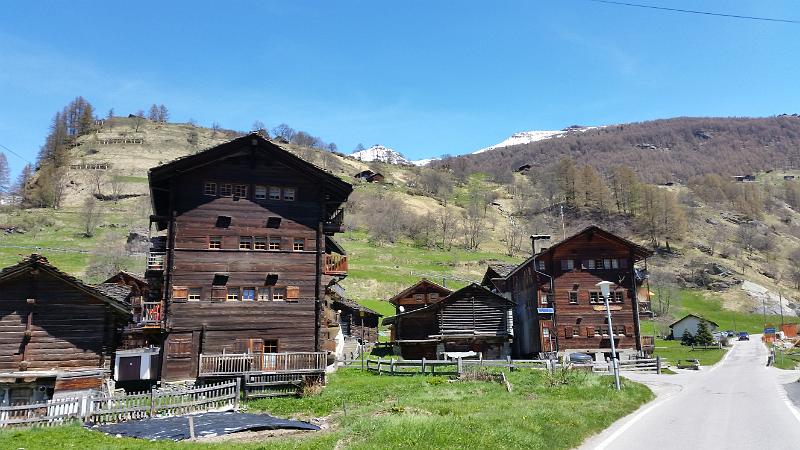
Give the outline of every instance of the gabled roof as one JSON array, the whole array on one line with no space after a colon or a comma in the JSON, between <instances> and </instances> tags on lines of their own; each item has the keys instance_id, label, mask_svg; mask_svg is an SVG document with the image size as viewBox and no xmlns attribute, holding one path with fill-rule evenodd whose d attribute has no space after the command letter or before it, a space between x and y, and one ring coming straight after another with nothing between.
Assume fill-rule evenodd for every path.
<instances>
[{"instance_id":1,"label":"gabled roof","mask_svg":"<svg viewBox=\"0 0 800 450\"><path fill-rule=\"evenodd\" d=\"M94 286L97 290L101 292L107 296L116 300L122 303L128 303L128 297L132 291L130 287L125 285L121 285L116 283L102 283Z\"/></svg>"},{"instance_id":2,"label":"gabled roof","mask_svg":"<svg viewBox=\"0 0 800 450\"><path fill-rule=\"evenodd\" d=\"M450 295L453 291L447 288L429 280L424 278L419 281L413 285L397 294L389 300L389 303L396 304L397 301L405 297L413 291L418 288L424 285L427 285L431 287L435 290L437 290L446 295Z\"/></svg>"},{"instance_id":3,"label":"gabled roof","mask_svg":"<svg viewBox=\"0 0 800 450\"><path fill-rule=\"evenodd\" d=\"M492 279L499 278L505 278L518 266L514 264L498 263L494 263L492 264L488 264L486 272L482 280L481 284L486 286L490 283Z\"/></svg>"},{"instance_id":4,"label":"gabled roof","mask_svg":"<svg viewBox=\"0 0 800 450\"><path fill-rule=\"evenodd\" d=\"M166 213L165 209L169 193L165 191L167 182L171 178L230 157L246 155L256 152L261 152L310 178L318 180L330 196L329 201L344 203L352 190L352 186L338 177L295 155L280 144L267 140L256 131L200 152L177 159L149 170L149 181L154 214L161 217Z\"/></svg>"},{"instance_id":5,"label":"gabled roof","mask_svg":"<svg viewBox=\"0 0 800 450\"><path fill-rule=\"evenodd\" d=\"M116 284L114 280L119 279L126 279L134 281L137 284L143 286L148 286L148 282L139 276L126 271L121 271L111 276L101 284L112 283Z\"/></svg>"},{"instance_id":6,"label":"gabled roof","mask_svg":"<svg viewBox=\"0 0 800 450\"><path fill-rule=\"evenodd\" d=\"M0 282L8 280L24 274L32 270L40 270L64 281L79 290L89 295L110 305L116 313L127 316L131 315L130 308L127 303L109 295L94 287L89 285L74 277L61 271L54 266L50 264L44 256L37 254L32 254L17 264L5 268L0 271Z\"/></svg>"},{"instance_id":7,"label":"gabled roof","mask_svg":"<svg viewBox=\"0 0 800 450\"><path fill-rule=\"evenodd\" d=\"M470 284L460 289L441 299L437 302L418 309L413 310L400 313L383 319L382 323L386 325L395 323L397 318L429 313L443 307L452 300L459 298L467 294L471 291L477 290L490 295L498 300L514 305L515 302L507 298L493 292L489 289L476 283L470 283Z\"/></svg>"},{"instance_id":8,"label":"gabled roof","mask_svg":"<svg viewBox=\"0 0 800 450\"><path fill-rule=\"evenodd\" d=\"M684 320L690 317L694 317L698 319L706 322L713 325L718 328L719 326L717 323L699 316L692 314L687 314L687 315L669 325L669 328L671 328L675 325Z\"/></svg>"}]
</instances>

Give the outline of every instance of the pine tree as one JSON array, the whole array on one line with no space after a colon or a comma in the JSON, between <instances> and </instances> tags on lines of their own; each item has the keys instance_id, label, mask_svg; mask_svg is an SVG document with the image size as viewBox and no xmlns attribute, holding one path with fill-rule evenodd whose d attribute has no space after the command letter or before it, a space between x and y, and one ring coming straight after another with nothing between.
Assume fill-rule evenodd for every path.
<instances>
[{"instance_id":1,"label":"pine tree","mask_svg":"<svg viewBox=\"0 0 800 450\"><path fill-rule=\"evenodd\" d=\"M693 335L690 333L688 329L684 329L683 336L682 334L681 341L681 345L689 346L693 345L695 340L694 339Z\"/></svg>"},{"instance_id":2,"label":"pine tree","mask_svg":"<svg viewBox=\"0 0 800 450\"><path fill-rule=\"evenodd\" d=\"M697 334L695 338L695 344L702 346L709 346L713 344L713 337L711 333L705 320L701 320L698 326Z\"/></svg>"}]
</instances>

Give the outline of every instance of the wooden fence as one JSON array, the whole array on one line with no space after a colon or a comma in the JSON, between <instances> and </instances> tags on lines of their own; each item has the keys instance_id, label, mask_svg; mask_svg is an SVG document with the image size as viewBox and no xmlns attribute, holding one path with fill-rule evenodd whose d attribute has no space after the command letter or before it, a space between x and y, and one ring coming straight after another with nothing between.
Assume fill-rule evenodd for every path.
<instances>
[{"instance_id":1,"label":"wooden fence","mask_svg":"<svg viewBox=\"0 0 800 450\"><path fill-rule=\"evenodd\" d=\"M231 354L201 354L198 372L198 376L222 376L241 375L251 373L321 373L325 371L327 356L325 352L292 352L290 353L253 353Z\"/></svg>"},{"instance_id":2,"label":"wooden fence","mask_svg":"<svg viewBox=\"0 0 800 450\"><path fill-rule=\"evenodd\" d=\"M512 370L523 368L546 369L551 370L555 365L551 360L513 360L509 358L505 360L462 359L448 360L428 360L424 358L420 360L376 359L364 359L364 369L380 374L399 375L427 374L434 375L460 375L466 372L472 372L486 368L505 368Z\"/></svg>"},{"instance_id":3,"label":"wooden fence","mask_svg":"<svg viewBox=\"0 0 800 450\"><path fill-rule=\"evenodd\" d=\"M203 386L172 391L155 391L126 394L115 394L108 396L86 396L75 398L56 399L41 403L25 405L0 407L0 427L25 426L54 426L73 420L96 423L109 423L160 416L172 416L219 409L239 408L240 386L238 379Z\"/></svg>"},{"instance_id":4,"label":"wooden fence","mask_svg":"<svg viewBox=\"0 0 800 450\"><path fill-rule=\"evenodd\" d=\"M621 372L651 372L660 374L661 372L663 362L660 357L649 359L636 359L625 361L619 361L619 367ZM610 364L606 363L595 363L593 371L598 372L611 372Z\"/></svg>"}]
</instances>

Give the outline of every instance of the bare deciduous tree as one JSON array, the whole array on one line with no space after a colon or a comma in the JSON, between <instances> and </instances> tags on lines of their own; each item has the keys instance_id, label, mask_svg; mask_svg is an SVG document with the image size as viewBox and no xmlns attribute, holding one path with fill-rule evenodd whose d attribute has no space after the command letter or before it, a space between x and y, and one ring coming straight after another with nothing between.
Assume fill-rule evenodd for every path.
<instances>
[{"instance_id":1,"label":"bare deciduous tree","mask_svg":"<svg viewBox=\"0 0 800 450\"><path fill-rule=\"evenodd\" d=\"M101 206L98 201L94 196L90 196L85 201L81 212L83 221L84 235L86 237L93 237L101 217Z\"/></svg>"}]
</instances>

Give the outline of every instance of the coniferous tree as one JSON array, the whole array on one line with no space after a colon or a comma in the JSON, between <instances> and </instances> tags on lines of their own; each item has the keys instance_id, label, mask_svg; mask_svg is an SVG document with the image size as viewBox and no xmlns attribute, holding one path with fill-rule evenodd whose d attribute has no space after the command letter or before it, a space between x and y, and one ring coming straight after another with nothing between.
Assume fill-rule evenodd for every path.
<instances>
[{"instance_id":1,"label":"coniferous tree","mask_svg":"<svg viewBox=\"0 0 800 450\"><path fill-rule=\"evenodd\" d=\"M694 336L690 333L688 329L684 329L683 336L682 334L681 341L681 345L689 346L693 345L695 341Z\"/></svg>"},{"instance_id":2,"label":"coniferous tree","mask_svg":"<svg viewBox=\"0 0 800 450\"><path fill-rule=\"evenodd\" d=\"M698 326L697 333L695 337L695 344L702 346L709 346L713 344L713 337L711 333L705 320L701 320Z\"/></svg>"}]
</instances>

